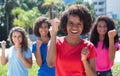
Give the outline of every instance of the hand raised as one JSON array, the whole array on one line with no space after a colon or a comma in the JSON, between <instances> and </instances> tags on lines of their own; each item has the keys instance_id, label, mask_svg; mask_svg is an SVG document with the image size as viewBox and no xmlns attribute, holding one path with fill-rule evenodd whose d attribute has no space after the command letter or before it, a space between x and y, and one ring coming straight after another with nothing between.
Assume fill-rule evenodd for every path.
<instances>
[{"instance_id":1,"label":"hand raised","mask_svg":"<svg viewBox=\"0 0 120 76\"><path fill-rule=\"evenodd\" d=\"M2 50L3 49L7 48L6 47L6 41L3 40L1 43Z\"/></svg>"},{"instance_id":2,"label":"hand raised","mask_svg":"<svg viewBox=\"0 0 120 76\"><path fill-rule=\"evenodd\" d=\"M116 36L117 32L115 29L113 30L108 31L108 37L110 38L114 38Z\"/></svg>"},{"instance_id":3,"label":"hand raised","mask_svg":"<svg viewBox=\"0 0 120 76\"><path fill-rule=\"evenodd\" d=\"M41 40L37 40L36 43L36 50L37 48L39 52L40 45L41 47L42 41Z\"/></svg>"},{"instance_id":4,"label":"hand raised","mask_svg":"<svg viewBox=\"0 0 120 76\"><path fill-rule=\"evenodd\" d=\"M84 47L82 50L81 55L81 59L82 61L87 60L88 55L89 53L89 49L88 51L87 47Z\"/></svg>"},{"instance_id":5,"label":"hand raised","mask_svg":"<svg viewBox=\"0 0 120 76\"><path fill-rule=\"evenodd\" d=\"M53 33L57 34L56 33L58 32L58 28L60 23L60 20L56 18L54 19L53 19L50 21L52 26L51 26L49 30L52 36Z\"/></svg>"}]
</instances>

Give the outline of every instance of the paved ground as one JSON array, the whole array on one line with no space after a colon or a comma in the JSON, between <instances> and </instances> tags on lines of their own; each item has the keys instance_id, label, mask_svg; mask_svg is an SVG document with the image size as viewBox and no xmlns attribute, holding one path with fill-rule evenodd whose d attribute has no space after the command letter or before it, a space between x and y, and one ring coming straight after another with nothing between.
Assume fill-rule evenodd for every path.
<instances>
[{"instance_id":1,"label":"paved ground","mask_svg":"<svg viewBox=\"0 0 120 76\"><path fill-rule=\"evenodd\" d=\"M116 52L115 61L116 62L120 62L120 50ZM32 55L33 60L35 60L35 58L33 54ZM1 55L1 47L0 49L0 57ZM8 50L7 48L6 51Z\"/></svg>"}]
</instances>

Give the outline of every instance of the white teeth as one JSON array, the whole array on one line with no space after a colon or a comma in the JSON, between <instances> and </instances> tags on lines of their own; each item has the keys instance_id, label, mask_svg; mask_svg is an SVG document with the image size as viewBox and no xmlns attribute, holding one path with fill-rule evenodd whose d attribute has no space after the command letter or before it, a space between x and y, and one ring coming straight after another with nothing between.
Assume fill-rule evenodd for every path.
<instances>
[{"instance_id":1,"label":"white teeth","mask_svg":"<svg viewBox=\"0 0 120 76\"><path fill-rule=\"evenodd\" d=\"M79 31L72 31L73 33L77 33Z\"/></svg>"}]
</instances>

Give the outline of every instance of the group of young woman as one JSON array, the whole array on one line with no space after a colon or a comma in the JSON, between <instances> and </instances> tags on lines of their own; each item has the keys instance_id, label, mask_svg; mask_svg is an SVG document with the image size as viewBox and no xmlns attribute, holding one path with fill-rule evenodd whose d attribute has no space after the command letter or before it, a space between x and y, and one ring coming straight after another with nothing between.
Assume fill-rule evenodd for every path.
<instances>
[{"instance_id":1,"label":"group of young woman","mask_svg":"<svg viewBox=\"0 0 120 76\"><path fill-rule=\"evenodd\" d=\"M45 17L38 17L35 21L34 25L33 26L33 30L34 34L39 38L32 44L32 54L33 52L36 59L36 64L40 67L38 71L38 76L112 76L111 66L112 67L113 66L115 57L115 52L120 49L119 48L118 37L117 31L115 28L115 24L113 20L107 16L99 16L96 20L94 24L92 20L91 15L87 7L81 4L77 4L71 6L66 10L62 13L60 20L56 18L49 21L50 20ZM9 65L8 72L8 76L28 76L28 68L32 68L32 55L28 45L28 39L26 33L24 29L19 27L15 27L13 28L12 28L9 35L9 38L10 42L14 45L9 48L9 53L5 55L5 48L6 42L4 41L3 40L1 44L2 48L1 62L4 66L8 61L8 67ZM57 38L57 33L59 29L60 28L65 34L66 32L66 36L58 37ZM90 34L89 40L84 39L80 38L80 35L84 35L88 33L90 31L89 36Z\"/></svg>"}]
</instances>

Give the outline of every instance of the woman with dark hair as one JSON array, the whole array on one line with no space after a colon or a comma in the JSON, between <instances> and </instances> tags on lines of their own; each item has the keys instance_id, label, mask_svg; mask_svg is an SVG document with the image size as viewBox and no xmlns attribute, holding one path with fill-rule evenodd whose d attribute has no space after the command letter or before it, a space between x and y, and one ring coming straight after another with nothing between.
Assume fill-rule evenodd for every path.
<instances>
[{"instance_id":1,"label":"woman with dark hair","mask_svg":"<svg viewBox=\"0 0 120 76\"><path fill-rule=\"evenodd\" d=\"M90 36L90 41L95 45L97 54L96 63L97 76L112 76L111 68L113 65L114 60L115 56L115 50L116 52L119 48L118 43L118 36L117 32L115 28L115 25L113 20L107 16L99 16L96 20L93 28L92 29Z\"/></svg>"},{"instance_id":2,"label":"woman with dark hair","mask_svg":"<svg viewBox=\"0 0 120 76\"><path fill-rule=\"evenodd\" d=\"M64 12L63 13L61 18L60 21L57 19L53 19L51 22L52 28L50 29L51 39L51 40L48 46L47 61L47 62L50 67L52 67L56 66L56 76L96 76L95 69L95 59L96 55L95 48L93 45L93 44L86 40L80 38L80 35L85 34L89 32L90 28L92 25L92 19L88 9L83 5L76 4L71 6ZM57 33L59 24L60 22L60 27L67 35L63 37L56 38Z\"/></svg>"},{"instance_id":3,"label":"woman with dark hair","mask_svg":"<svg viewBox=\"0 0 120 76\"><path fill-rule=\"evenodd\" d=\"M36 60L37 65L40 67L38 71L38 76L55 76L55 68L49 68L46 61L47 49L47 45L50 38L50 34L49 29L51 25L46 17L38 17L35 21L33 27L33 31L36 37L37 35L38 38L40 39L38 39L33 43L32 48L32 52L34 53Z\"/></svg>"}]
</instances>

